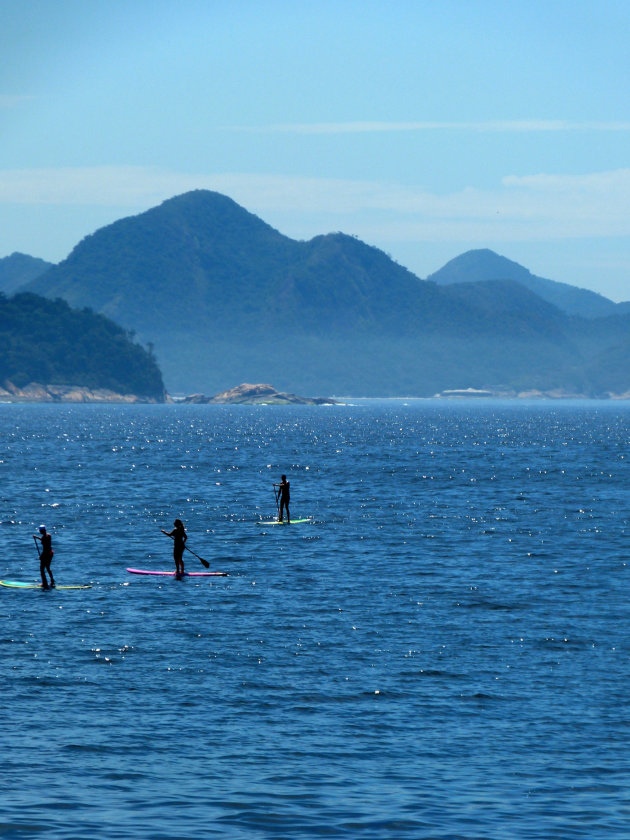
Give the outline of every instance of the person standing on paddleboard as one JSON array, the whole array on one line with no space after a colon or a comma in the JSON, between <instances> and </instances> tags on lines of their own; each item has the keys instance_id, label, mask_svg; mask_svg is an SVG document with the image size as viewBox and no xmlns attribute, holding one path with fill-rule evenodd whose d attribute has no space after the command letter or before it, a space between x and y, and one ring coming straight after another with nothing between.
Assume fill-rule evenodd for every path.
<instances>
[{"instance_id":1,"label":"person standing on paddleboard","mask_svg":"<svg viewBox=\"0 0 630 840\"><path fill-rule=\"evenodd\" d=\"M277 499L279 500L278 515L278 521L283 522L283 510L286 509L287 519L287 523L290 524L290 514L289 510L290 496L290 482L287 480L286 475L281 475L281 484L273 484L274 488L279 487Z\"/></svg>"},{"instance_id":2,"label":"person standing on paddleboard","mask_svg":"<svg viewBox=\"0 0 630 840\"><path fill-rule=\"evenodd\" d=\"M164 534L174 539L173 553L176 569L176 575L184 575L184 565L183 556L187 535L183 524L180 519L175 519L174 524L174 528L170 533L161 529Z\"/></svg>"},{"instance_id":3,"label":"person standing on paddleboard","mask_svg":"<svg viewBox=\"0 0 630 840\"><path fill-rule=\"evenodd\" d=\"M55 586L54 578L51 569L51 563L54 553L52 549L52 539L51 534L47 533L45 525L39 525L39 535L34 535L34 539L40 541L42 546L41 551L38 550L40 561L40 571L42 582L42 588L47 589ZM49 584L46 575L46 570L50 578L50 586Z\"/></svg>"}]
</instances>

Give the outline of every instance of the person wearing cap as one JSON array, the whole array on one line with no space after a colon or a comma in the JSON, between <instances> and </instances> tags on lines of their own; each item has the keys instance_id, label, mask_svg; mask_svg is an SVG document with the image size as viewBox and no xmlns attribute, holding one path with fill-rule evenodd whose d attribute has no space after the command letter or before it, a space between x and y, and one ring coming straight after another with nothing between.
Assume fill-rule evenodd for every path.
<instances>
[{"instance_id":1,"label":"person wearing cap","mask_svg":"<svg viewBox=\"0 0 630 840\"><path fill-rule=\"evenodd\" d=\"M42 545L41 553L39 551L40 563L40 571L43 589L47 589L55 586L54 578L51 569L51 563L54 553L52 549L52 539L51 534L47 533L45 525L39 525L39 535L34 535L34 539L40 541ZM48 582L46 576L46 570L50 578L50 585Z\"/></svg>"},{"instance_id":2,"label":"person wearing cap","mask_svg":"<svg viewBox=\"0 0 630 840\"><path fill-rule=\"evenodd\" d=\"M290 514L289 510L290 496L290 483L287 479L286 475L282 475L280 484L273 484L274 488L278 487L278 494L277 498L279 502L278 513L278 521L283 522L283 510L286 509L287 523L290 524Z\"/></svg>"}]
</instances>

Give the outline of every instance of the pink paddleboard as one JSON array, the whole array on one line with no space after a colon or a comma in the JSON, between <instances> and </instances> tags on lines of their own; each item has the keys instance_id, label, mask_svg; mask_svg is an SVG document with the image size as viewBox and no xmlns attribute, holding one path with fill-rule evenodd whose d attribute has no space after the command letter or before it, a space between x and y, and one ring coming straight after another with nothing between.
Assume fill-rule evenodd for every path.
<instances>
[{"instance_id":1,"label":"pink paddleboard","mask_svg":"<svg viewBox=\"0 0 630 840\"><path fill-rule=\"evenodd\" d=\"M131 568L127 568L128 572L136 574L149 575L172 576L172 577L176 576L176 571L154 571ZM193 576L228 576L228 573L215 571L216 572L184 572L183 577Z\"/></svg>"}]
</instances>

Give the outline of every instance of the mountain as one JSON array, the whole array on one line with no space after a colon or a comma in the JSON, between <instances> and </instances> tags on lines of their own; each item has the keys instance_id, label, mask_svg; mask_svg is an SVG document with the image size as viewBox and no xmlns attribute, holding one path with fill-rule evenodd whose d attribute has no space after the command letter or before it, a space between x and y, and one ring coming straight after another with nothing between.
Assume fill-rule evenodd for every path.
<instances>
[{"instance_id":1,"label":"mountain","mask_svg":"<svg viewBox=\"0 0 630 840\"><path fill-rule=\"evenodd\" d=\"M52 267L52 263L17 252L13 252L10 256L0 259L0 292L11 294L39 276Z\"/></svg>"},{"instance_id":2,"label":"mountain","mask_svg":"<svg viewBox=\"0 0 630 840\"><path fill-rule=\"evenodd\" d=\"M542 298L568 314L591 318L602 317L614 314L618 305L601 295L591 291L533 275L524 267L488 249L470 250L454 259L426 279L442 285L476 282L488 280L512 280L520 283Z\"/></svg>"},{"instance_id":3,"label":"mountain","mask_svg":"<svg viewBox=\"0 0 630 840\"><path fill-rule=\"evenodd\" d=\"M132 342L128 333L108 319L89 310L75 311L63 300L52 301L31 293L21 293L10 298L0 295L0 385L6 386L7 380L18 389L34 382L44 385L78 386L90 389L106 389L122 395L131 394L160 401L165 397L163 381L155 360L149 351Z\"/></svg>"},{"instance_id":4,"label":"mountain","mask_svg":"<svg viewBox=\"0 0 630 840\"><path fill-rule=\"evenodd\" d=\"M390 287L415 307L420 280L377 249L342 234L321 235L306 243L287 238L225 196L205 191L194 191L167 201L141 215L113 223L81 241L64 261L27 285L28 291L64 299L74 306L89 306L145 336L163 332L206 329L241 334L247 329L267 334L299 325L299 330L319 329L322 322L335 330L380 329L385 321L396 330L410 319L405 306L390 305ZM432 307L444 304L444 297L433 284L424 284L424 304ZM352 325L345 319L351 309Z\"/></svg>"},{"instance_id":5,"label":"mountain","mask_svg":"<svg viewBox=\"0 0 630 840\"><path fill-rule=\"evenodd\" d=\"M601 326L606 319L574 317L527 288L520 278L493 277L446 285L420 279L378 249L340 233L317 236L309 241L296 241L286 237L224 195L202 190L180 195L140 215L120 220L99 230L78 244L67 259L30 283L27 288L53 298L62 297L75 307L90 307L137 333L142 342L152 342L170 392L216 393L238 382L277 381L286 392L318 394L349 394L370 396L429 395L445 389L486 388L497 390L554 389L600 394L598 354L615 351L630 334L630 316L616 316L612 326Z\"/></svg>"},{"instance_id":6,"label":"mountain","mask_svg":"<svg viewBox=\"0 0 630 840\"><path fill-rule=\"evenodd\" d=\"M171 199L139 216L117 221L81 241L67 258L27 286L32 292L63 298L76 307L88 306L136 332L143 342L152 342L170 390L217 392L236 381L264 381L281 371L287 391L327 394L330 373L333 385L342 390L353 388L358 375L361 389L373 390L374 368L370 352L383 356L384 375L396 382L379 342L418 330L435 319L444 323L450 316L451 305L435 284L426 284L378 250L342 233L323 236L301 243L284 236L228 198L208 191L196 191Z\"/></svg>"}]
</instances>

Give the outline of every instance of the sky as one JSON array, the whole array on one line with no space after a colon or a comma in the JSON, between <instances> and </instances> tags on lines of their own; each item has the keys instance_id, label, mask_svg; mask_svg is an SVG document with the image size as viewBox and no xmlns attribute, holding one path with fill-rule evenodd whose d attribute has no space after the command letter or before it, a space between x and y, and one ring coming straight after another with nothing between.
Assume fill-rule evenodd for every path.
<instances>
[{"instance_id":1,"label":"sky","mask_svg":"<svg viewBox=\"0 0 630 840\"><path fill-rule=\"evenodd\" d=\"M293 239L341 230L378 247L423 279L466 250L487 247L542 276L594 290L615 300L630 300L630 1L620 0L302 0L0 0L0 258L17 251L58 263L83 237L122 217L134 215L193 188L218 190Z\"/></svg>"}]
</instances>

